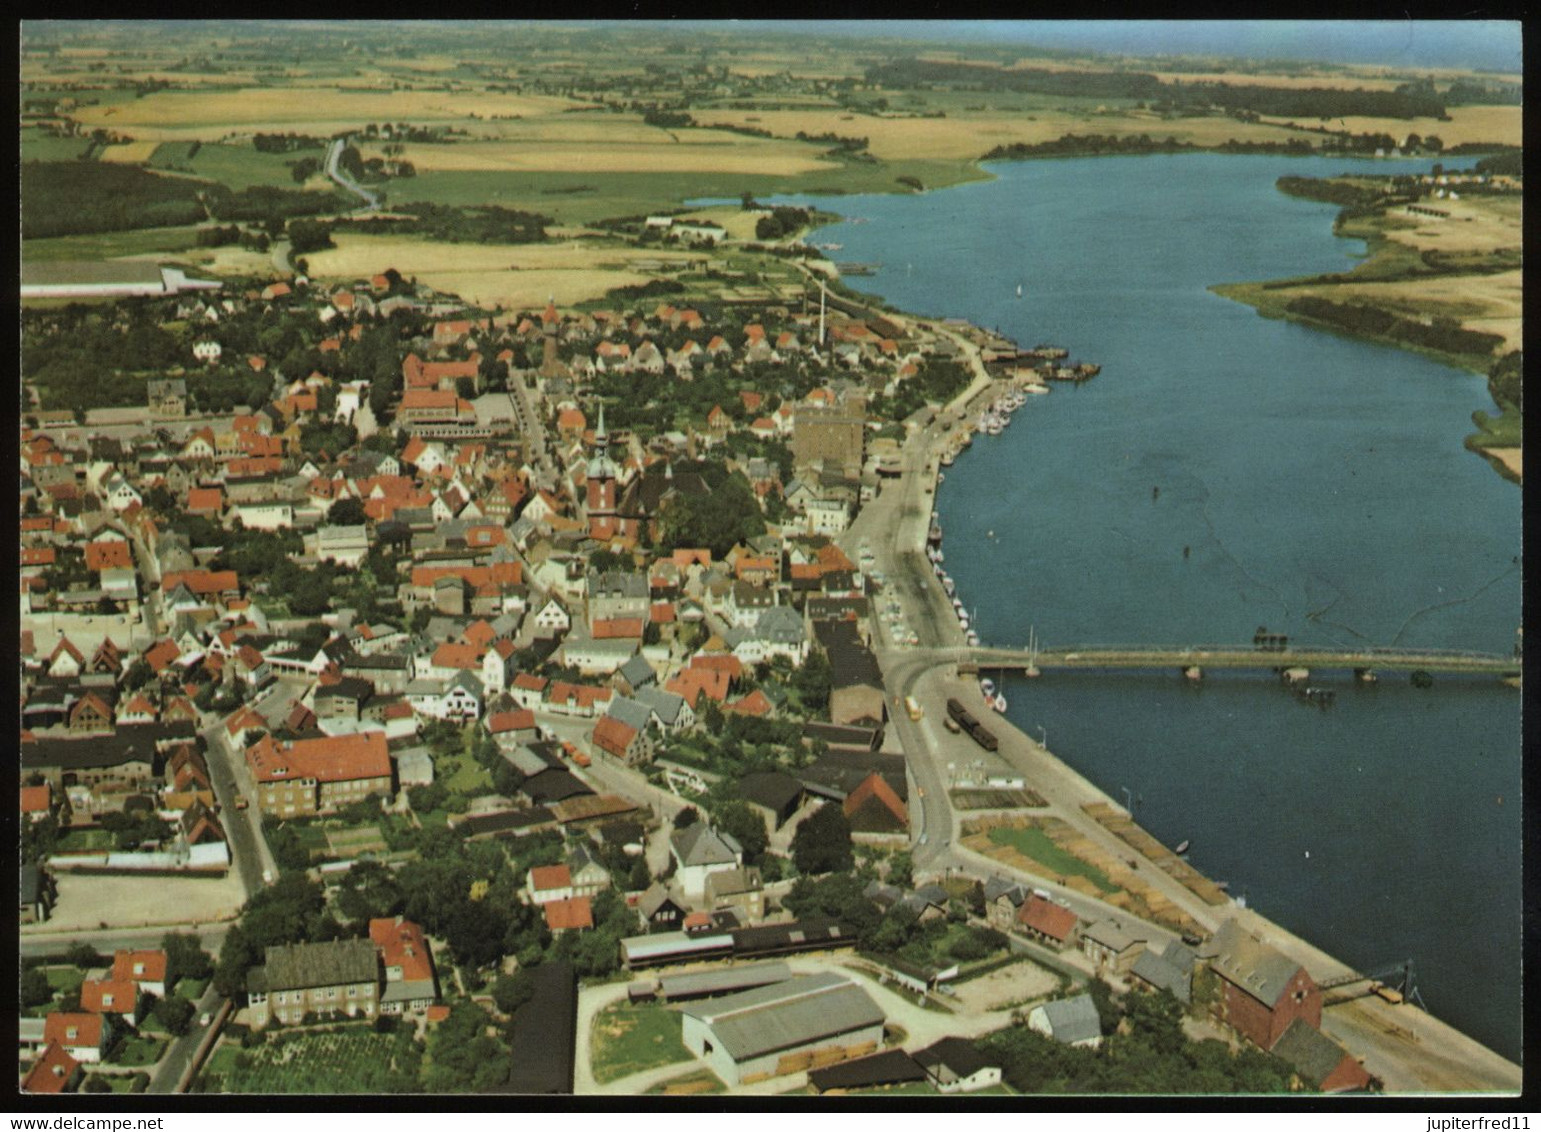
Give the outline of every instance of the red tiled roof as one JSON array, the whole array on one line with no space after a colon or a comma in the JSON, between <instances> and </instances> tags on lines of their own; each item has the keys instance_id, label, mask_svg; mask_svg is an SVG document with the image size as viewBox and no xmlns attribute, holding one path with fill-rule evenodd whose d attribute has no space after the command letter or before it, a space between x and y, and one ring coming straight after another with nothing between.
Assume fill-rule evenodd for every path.
<instances>
[{"instance_id":1,"label":"red tiled roof","mask_svg":"<svg viewBox=\"0 0 1541 1132\"><path fill-rule=\"evenodd\" d=\"M692 658L689 668L703 670L719 670L727 673L730 679L735 679L743 674L743 662L737 657L728 653L721 654L697 655Z\"/></svg>"},{"instance_id":2,"label":"red tiled roof","mask_svg":"<svg viewBox=\"0 0 1541 1132\"><path fill-rule=\"evenodd\" d=\"M757 689L753 692L736 701L724 705L724 710L734 712L739 714L758 717L768 715L773 709L773 705L761 690Z\"/></svg>"},{"instance_id":3,"label":"red tiled roof","mask_svg":"<svg viewBox=\"0 0 1541 1132\"><path fill-rule=\"evenodd\" d=\"M532 710L522 710L491 713L487 718L486 726L489 733L495 735L516 731L533 729L537 724Z\"/></svg>"},{"instance_id":4,"label":"red tiled roof","mask_svg":"<svg viewBox=\"0 0 1541 1132\"><path fill-rule=\"evenodd\" d=\"M119 950L114 953L112 977L118 980L164 982L167 972L168 959L165 950Z\"/></svg>"},{"instance_id":5,"label":"red tiled roof","mask_svg":"<svg viewBox=\"0 0 1541 1132\"><path fill-rule=\"evenodd\" d=\"M855 813L868 798L874 798L879 802L902 824L908 824L908 812L905 804L883 778L880 774L874 772L865 779L848 795L843 804L843 810L847 817Z\"/></svg>"},{"instance_id":6,"label":"red tiled roof","mask_svg":"<svg viewBox=\"0 0 1541 1132\"><path fill-rule=\"evenodd\" d=\"M1018 915L1021 924L1063 943L1068 939L1078 922L1076 914L1070 909L1035 895L1030 897L1023 905Z\"/></svg>"},{"instance_id":7,"label":"red tiled roof","mask_svg":"<svg viewBox=\"0 0 1541 1132\"><path fill-rule=\"evenodd\" d=\"M390 777L392 770L384 731L371 731L361 733L314 739L303 739L280 745L269 735L247 749L246 756L258 783L300 778L312 778L324 782Z\"/></svg>"},{"instance_id":8,"label":"red tiled roof","mask_svg":"<svg viewBox=\"0 0 1541 1132\"><path fill-rule=\"evenodd\" d=\"M529 673L517 673L512 682L512 687L535 692L544 692L549 682L546 678Z\"/></svg>"},{"instance_id":9,"label":"red tiled roof","mask_svg":"<svg viewBox=\"0 0 1541 1132\"><path fill-rule=\"evenodd\" d=\"M432 655L432 663L439 668L464 669L477 669L481 662L481 651L475 645L462 643L446 643L439 646Z\"/></svg>"},{"instance_id":10,"label":"red tiled roof","mask_svg":"<svg viewBox=\"0 0 1541 1132\"><path fill-rule=\"evenodd\" d=\"M20 812L24 814L39 813L45 813L50 809L51 801L51 788L46 782L37 786L20 786Z\"/></svg>"},{"instance_id":11,"label":"red tiled roof","mask_svg":"<svg viewBox=\"0 0 1541 1132\"><path fill-rule=\"evenodd\" d=\"M552 931L592 929L594 925L590 900L586 895L567 899L551 901L544 904L544 912L548 928Z\"/></svg>"},{"instance_id":12,"label":"red tiled roof","mask_svg":"<svg viewBox=\"0 0 1541 1132\"><path fill-rule=\"evenodd\" d=\"M239 576L235 570L210 571L203 568L184 571L175 571L162 576L162 591L169 593L179 584L185 584L194 595L203 596L239 590Z\"/></svg>"},{"instance_id":13,"label":"red tiled roof","mask_svg":"<svg viewBox=\"0 0 1541 1132\"><path fill-rule=\"evenodd\" d=\"M22 547L20 551L20 566L24 567L37 566L45 566L54 564L57 558L55 547Z\"/></svg>"},{"instance_id":14,"label":"red tiled roof","mask_svg":"<svg viewBox=\"0 0 1541 1132\"><path fill-rule=\"evenodd\" d=\"M187 507L189 512L210 511L219 511L223 505L223 494L221 489L217 487L210 488L192 488L188 490Z\"/></svg>"},{"instance_id":15,"label":"red tiled roof","mask_svg":"<svg viewBox=\"0 0 1541 1132\"><path fill-rule=\"evenodd\" d=\"M633 639L642 637L645 629L645 622L640 618L614 618L593 622L593 638L597 640L616 639Z\"/></svg>"},{"instance_id":16,"label":"red tiled roof","mask_svg":"<svg viewBox=\"0 0 1541 1132\"><path fill-rule=\"evenodd\" d=\"M627 749L639 732L612 715L599 718L592 735L592 742L599 748L617 757L625 758Z\"/></svg>"},{"instance_id":17,"label":"red tiled roof","mask_svg":"<svg viewBox=\"0 0 1541 1132\"><path fill-rule=\"evenodd\" d=\"M537 866L530 869L530 883L532 891L540 892L570 887L571 877L569 867L564 864Z\"/></svg>"},{"instance_id":18,"label":"red tiled roof","mask_svg":"<svg viewBox=\"0 0 1541 1132\"><path fill-rule=\"evenodd\" d=\"M113 978L100 980L88 979L82 982L79 993L81 1010L95 1014L112 1013L124 1015L134 1013L138 997L136 984L131 980Z\"/></svg>"},{"instance_id":19,"label":"red tiled roof","mask_svg":"<svg viewBox=\"0 0 1541 1132\"><path fill-rule=\"evenodd\" d=\"M693 667L684 669L666 684L666 690L681 696L694 708L702 695L718 703L724 702L727 697L731 678L726 671Z\"/></svg>"},{"instance_id":20,"label":"red tiled roof","mask_svg":"<svg viewBox=\"0 0 1541 1132\"><path fill-rule=\"evenodd\" d=\"M424 981L433 979L433 969L430 949L420 926L399 916L392 918L377 918L370 921L369 930L370 938L380 950L384 964L389 967L401 967L403 981Z\"/></svg>"},{"instance_id":21,"label":"red tiled roof","mask_svg":"<svg viewBox=\"0 0 1541 1132\"><path fill-rule=\"evenodd\" d=\"M57 1041L50 1041L42 1054L23 1080L21 1087L23 1092L34 1094L54 1094L63 1093L80 1067L80 1063L67 1053Z\"/></svg>"},{"instance_id":22,"label":"red tiled roof","mask_svg":"<svg viewBox=\"0 0 1541 1132\"><path fill-rule=\"evenodd\" d=\"M658 624L668 624L675 622L675 608L672 602L651 603L650 610L650 622Z\"/></svg>"},{"instance_id":23,"label":"red tiled roof","mask_svg":"<svg viewBox=\"0 0 1541 1132\"><path fill-rule=\"evenodd\" d=\"M173 641L166 640L160 642L144 653L143 658L153 673L159 673L169 666L181 656L180 649Z\"/></svg>"},{"instance_id":24,"label":"red tiled roof","mask_svg":"<svg viewBox=\"0 0 1541 1132\"><path fill-rule=\"evenodd\" d=\"M103 1032L103 1019L101 1015L83 1012L68 1013L55 1011L48 1014L45 1019L44 1038L46 1042L57 1042L61 1045L71 1047L96 1047L100 1045ZM75 1036L69 1036L72 1029Z\"/></svg>"}]
</instances>

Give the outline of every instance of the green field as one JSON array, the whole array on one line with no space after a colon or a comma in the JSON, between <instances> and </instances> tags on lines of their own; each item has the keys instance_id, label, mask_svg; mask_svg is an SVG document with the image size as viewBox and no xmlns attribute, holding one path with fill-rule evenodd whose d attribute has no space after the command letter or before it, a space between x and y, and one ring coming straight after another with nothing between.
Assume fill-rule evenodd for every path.
<instances>
[{"instance_id":1,"label":"green field","mask_svg":"<svg viewBox=\"0 0 1541 1132\"><path fill-rule=\"evenodd\" d=\"M255 185L272 185L285 188L296 188L288 163L308 156L319 159L324 155L324 149L287 153L262 153L250 145L202 144L192 156L187 157L193 143L172 142L160 144L148 162L150 168L186 173L220 182L238 192Z\"/></svg>"},{"instance_id":2,"label":"green field","mask_svg":"<svg viewBox=\"0 0 1541 1132\"><path fill-rule=\"evenodd\" d=\"M22 255L24 262L66 261L91 261L117 258L181 253L196 246L196 227L165 227L107 233L64 236L24 241Z\"/></svg>"},{"instance_id":3,"label":"green field","mask_svg":"<svg viewBox=\"0 0 1541 1132\"><path fill-rule=\"evenodd\" d=\"M989 831L989 839L997 845L1008 845L1032 860L1036 861L1060 876L1082 876L1089 880L1105 893L1117 891L1117 887L1103 871L1069 854L1037 827L1011 828L998 826Z\"/></svg>"},{"instance_id":4,"label":"green field","mask_svg":"<svg viewBox=\"0 0 1541 1132\"><path fill-rule=\"evenodd\" d=\"M602 176L587 176L572 172L428 171L408 180L391 181L387 189L389 206L420 200L455 206L493 204L544 214L563 224L582 224L608 218L643 215L699 198L737 200L744 191L759 197L793 193L855 194L911 191L895 181L900 175L916 176L928 189L991 176L974 166L953 162L919 160L881 164L852 164L841 168L783 177L764 174L677 172L606 173ZM580 183L593 184L597 191L580 193L551 192Z\"/></svg>"},{"instance_id":5,"label":"green field","mask_svg":"<svg viewBox=\"0 0 1541 1132\"><path fill-rule=\"evenodd\" d=\"M36 161L67 161L79 159L85 152L89 144L88 139L82 137L64 138L53 136L34 126L20 130L20 158L23 162Z\"/></svg>"},{"instance_id":6,"label":"green field","mask_svg":"<svg viewBox=\"0 0 1541 1132\"><path fill-rule=\"evenodd\" d=\"M682 1022L681 1014L658 1005L633 1006L619 1003L602 1011L593 1020L591 1059L594 1081L605 1083L647 1070L689 1059L690 1055L681 1040Z\"/></svg>"}]
</instances>

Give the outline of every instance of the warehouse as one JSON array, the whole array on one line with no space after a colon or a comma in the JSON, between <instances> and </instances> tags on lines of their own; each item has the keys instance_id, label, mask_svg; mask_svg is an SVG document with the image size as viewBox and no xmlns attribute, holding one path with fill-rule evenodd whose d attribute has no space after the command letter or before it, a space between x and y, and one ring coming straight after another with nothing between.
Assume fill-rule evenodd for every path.
<instances>
[{"instance_id":1,"label":"warehouse","mask_svg":"<svg viewBox=\"0 0 1541 1132\"><path fill-rule=\"evenodd\" d=\"M822 1066L875 1052L882 1038L885 1016L863 989L842 975L829 972L804 976L683 1008L683 1043L696 1056L705 1060L718 1077L730 1086Z\"/></svg>"}]
</instances>

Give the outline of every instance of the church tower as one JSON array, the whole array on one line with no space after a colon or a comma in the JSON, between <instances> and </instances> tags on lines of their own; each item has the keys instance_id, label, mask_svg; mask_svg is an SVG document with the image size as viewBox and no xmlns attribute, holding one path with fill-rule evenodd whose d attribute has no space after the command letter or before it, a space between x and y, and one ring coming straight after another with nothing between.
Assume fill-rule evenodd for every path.
<instances>
[{"instance_id":1,"label":"church tower","mask_svg":"<svg viewBox=\"0 0 1541 1132\"><path fill-rule=\"evenodd\" d=\"M595 436L595 452L586 465L586 509L589 537L599 541L609 540L619 533L617 514L617 485L619 469L608 453L608 434L604 421L604 406L601 402Z\"/></svg>"},{"instance_id":2,"label":"church tower","mask_svg":"<svg viewBox=\"0 0 1541 1132\"><path fill-rule=\"evenodd\" d=\"M543 337L543 357L540 374L545 377L554 376L557 370L557 357L558 335L561 321L560 316L554 304L554 296L551 296L541 317Z\"/></svg>"}]
</instances>

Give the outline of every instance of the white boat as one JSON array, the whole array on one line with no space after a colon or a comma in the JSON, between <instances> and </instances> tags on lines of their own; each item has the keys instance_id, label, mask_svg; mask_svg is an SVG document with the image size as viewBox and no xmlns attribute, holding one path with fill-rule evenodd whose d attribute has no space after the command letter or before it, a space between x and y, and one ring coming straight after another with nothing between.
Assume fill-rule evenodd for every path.
<instances>
[{"instance_id":1,"label":"white boat","mask_svg":"<svg viewBox=\"0 0 1541 1132\"><path fill-rule=\"evenodd\" d=\"M986 700L993 700L996 694L996 686L992 680L986 677L981 679L979 683L982 694Z\"/></svg>"},{"instance_id":2,"label":"white boat","mask_svg":"<svg viewBox=\"0 0 1541 1132\"><path fill-rule=\"evenodd\" d=\"M1046 395L1051 392L1050 386L1040 383L1031 383L1023 386L1023 392L1030 395Z\"/></svg>"},{"instance_id":3,"label":"white boat","mask_svg":"<svg viewBox=\"0 0 1541 1132\"><path fill-rule=\"evenodd\" d=\"M967 630L970 624L967 614L959 612L958 617L960 628Z\"/></svg>"},{"instance_id":4,"label":"white boat","mask_svg":"<svg viewBox=\"0 0 1541 1132\"><path fill-rule=\"evenodd\" d=\"M979 635L975 629L968 629L965 635L967 643L972 647L977 647L981 644Z\"/></svg>"},{"instance_id":5,"label":"white boat","mask_svg":"<svg viewBox=\"0 0 1541 1132\"><path fill-rule=\"evenodd\" d=\"M1021 284L1018 284L1016 290L1016 294L1018 298L1022 297L1023 293L1023 288Z\"/></svg>"},{"instance_id":6,"label":"white boat","mask_svg":"<svg viewBox=\"0 0 1541 1132\"><path fill-rule=\"evenodd\" d=\"M997 694L991 702L992 707L999 713L1005 714L1007 707L1007 701L1004 695Z\"/></svg>"}]
</instances>

